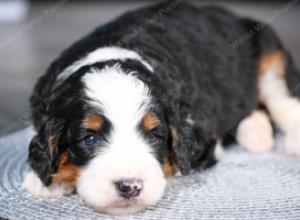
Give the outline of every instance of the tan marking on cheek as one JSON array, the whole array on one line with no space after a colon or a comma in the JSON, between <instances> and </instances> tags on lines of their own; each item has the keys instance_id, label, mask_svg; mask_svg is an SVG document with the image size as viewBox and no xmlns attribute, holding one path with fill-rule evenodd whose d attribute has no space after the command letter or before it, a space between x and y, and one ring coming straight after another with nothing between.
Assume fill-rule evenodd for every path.
<instances>
[{"instance_id":1,"label":"tan marking on cheek","mask_svg":"<svg viewBox=\"0 0 300 220\"><path fill-rule=\"evenodd\" d=\"M269 52L264 54L259 58L258 65L258 72L259 76L263 75L264 74L268 71L274 71L272 72L278 73L279 76L283 77L285 73L285 63L284 54L280 51L272 51L274 52Z\"/></svg>"},{"instance_id":2,"label":"tan marking on cheek","mask_svg":"<svg viewBox=\"0 0 300 220\"><path fill-rule=\"evenodd\" d=\"M164 174L165 178L169 178L175 173L177 169L177 165L176 160L172 152L169 152L166 158L165 157L165 161L162 166L162 170Z\"/></svg>"},{"instance_id":3,"label":"tan marking on cheek","mask_svg":"<svg viewBox=\"0 0 300 220\"><path fill-rule=\"evenodd\" d=\"M143 118L141 122L141 126L145 132L147 132L153 129L159 125L160 123L160 121L158 117L155 113L151 112L150 112L146 114Z\"/></svg>"},{"instance_id":4,"label":"tan marking on cheek","mask_svg":"<svg viewBox=\"0 0 300 220\"><path fill-rule=\"evenodd\" d=\"M83 126L85 129L89 129L95 131L100 131L103 125L104 121L103 117L97 114L90 114L84 119L83 124Z\"/></svg>"},{"instance_id":5,"label":"tan marking on cheek","mask_svg":"<svg viewBox=\"0 0 300 220\"><path fill-rule=\"evenodd\" d=\"M172 146L169 147L169 151L167 155L164 160L162 167L163 172L166 179L171 177L176 171L178 166L177 163L176 157L173 151L172 150L173 147L177 145L179 140L177 132L177 129L173 127L170 127L170 129L172 140Z\"/></svg>"},{"instance_id":6,"label":"tan marking on cheek","mask_svg":"<svg viewBox=\"0 0 300 220\"><path fill-rule=\"evenodd\" d=\"M75 187L77 178L78 177L80 168L70 163L69 158L69 154L66 152L61 155L58 167L58 169L57 173L53 174L52 177L54 182L65 182L69 183L73 186Z\"/></svg>"}]
</instances>

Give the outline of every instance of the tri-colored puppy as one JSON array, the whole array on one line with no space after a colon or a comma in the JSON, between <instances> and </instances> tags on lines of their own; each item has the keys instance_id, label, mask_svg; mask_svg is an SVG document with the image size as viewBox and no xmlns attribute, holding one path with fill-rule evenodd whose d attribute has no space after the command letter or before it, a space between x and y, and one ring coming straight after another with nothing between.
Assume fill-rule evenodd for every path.
<instances>
[{"instance_id":1,"label":"tri-colored puppy","mask_svg":"<svg viewBox=\"0 0 300 220\"><path fill-rule=\"evenodd\" d=\"M260 24L255 21L234 15L223 9L214 7L205 7L199 8L180 1L174 1L160 4L130 12L99 28L73 45L54 61L46 73L38 81L31 99L34 126L37 133L30 143L28 160L32 170L25 178L22 188L35 196L57 196L68 195L76 190L85 202L99 211L116 214L122 214L136 212L156 203L162 196L166 185L167 179L177 171L186 176L192 168L205 168L215 163L214 152L216 143L237 127L237 139L242 145L255 152L270 150L274 144L271 125L267 114L258 108L262 105L275 122L287 135L286 148L289 153L300 154L300 104L299 100L300 90L295 89L300 80L300 76L289 55L269 26L264 26L253 35L238 44L232 44Z\"/></svg>"}]
</instances>

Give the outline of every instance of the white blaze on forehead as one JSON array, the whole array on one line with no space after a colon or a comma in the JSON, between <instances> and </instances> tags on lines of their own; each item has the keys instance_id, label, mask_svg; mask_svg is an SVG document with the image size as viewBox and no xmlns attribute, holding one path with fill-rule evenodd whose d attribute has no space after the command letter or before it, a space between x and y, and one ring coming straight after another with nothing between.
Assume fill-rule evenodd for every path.
<instances>
[{"instance_id":1,"label":"white blaze on forehead","mask_svg":"<svg viewBox=\"0 0 300 220\"><path fill-rule=\"evenodd\" d=\"M115 124L120 124L123 126L135 126L139 122L146 112L150 104L151 98L150 99L149 88L145 84L134 76L134 73L124 73L118 65L106 68L102 70L93 69L91 73L87 73L82 79L85 85L85 92L87 97L91 99L90 103L92 106L101 108L105 116Z\"/></svg>"},{"instance_id":2,"label":"white blaze on forehead","mask_svg":"<svg viewBox=\"0 0 300 220\"><path fill-rule=\"evenodd\" d=\"M59 74L57 78L58 81L63 81L66 79L71 75L82 67L88 65L90 65L99 62L103 62L116 59L118 60L122 60L131 59L136 60L142 63L146 68L152 72L153 72L153 69L150 64L145 61L137 52L123 48L117 47L102 47L102 48L95 49L97 50L91 52L84 57L74 63Z\"/></svg>"}]
</instances>

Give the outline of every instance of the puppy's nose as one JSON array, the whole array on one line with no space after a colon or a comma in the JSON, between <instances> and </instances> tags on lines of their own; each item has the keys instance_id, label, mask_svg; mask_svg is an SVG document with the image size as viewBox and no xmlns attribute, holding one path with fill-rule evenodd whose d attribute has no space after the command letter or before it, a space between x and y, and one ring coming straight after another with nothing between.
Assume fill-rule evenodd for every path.
<instances>
[{"instance_id":1,"label":"puppy's nose","mask_svg":"<svg viewBox=\"0 0 300 220\"><path fill-rule=\"evenodd\" d=\"M143 187L143 181L139 179L124 179L115 182L116 187L119 192L120 196L127 199L134 197L137 197L140 193Z\"/></svg>"}]
</instances>

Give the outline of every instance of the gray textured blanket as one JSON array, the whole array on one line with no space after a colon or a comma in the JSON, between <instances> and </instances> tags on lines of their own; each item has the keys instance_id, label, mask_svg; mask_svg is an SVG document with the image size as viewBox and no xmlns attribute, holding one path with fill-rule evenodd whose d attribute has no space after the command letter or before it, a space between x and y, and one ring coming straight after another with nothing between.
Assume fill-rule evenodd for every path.
<instances>
[{"instance_id":1,"label":"gray textured blanket","mask_svg":"<svg viewBox=\"0 0 300 220\"><path fill-rule=\"evenodd\" d=\"M85 206L77 195L56 199L34 199L29 195L20 191L20 185L25 172L29 169L26 164L27 148L31 135L30 128L0 139L0 217L12 219L53 219L57 220L80 219L154 219L227 219L300 219L300 159L289 157L277 152L273 153L254 155L246 152L240 148L236 147L227 152L221 161L214 167L204 172L195 173L185 177L177 177L170 181L164 197L156 206L149 208L144 212L128 216L119 217L100 214Z\"/></svg>"}]
</instances>

